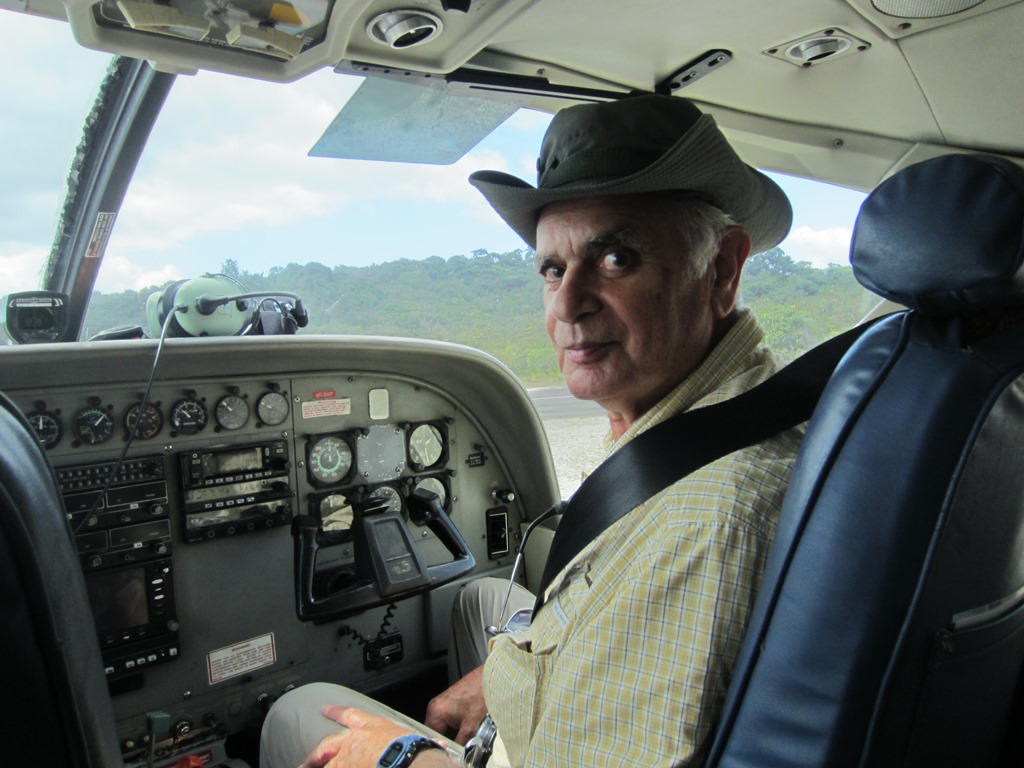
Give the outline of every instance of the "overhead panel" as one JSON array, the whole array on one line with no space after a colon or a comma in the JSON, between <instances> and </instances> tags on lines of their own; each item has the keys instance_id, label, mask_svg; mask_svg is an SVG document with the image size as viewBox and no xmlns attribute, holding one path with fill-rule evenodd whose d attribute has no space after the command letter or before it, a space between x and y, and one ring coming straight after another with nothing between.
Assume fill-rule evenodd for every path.
<instances>
[{"instance_id":1,"label":"overhead panel","mask_svg":"<svg viewBox=\"0 0 1024 768\"><path fill-rule=\"evenodd\" d=\"M451 71L485 48L506 23L537 0L414 0L231 0L65 0L68 21L78 42L91 48L151 61L159 69L178 73L206 69L284 82L349 58L384 66L397 66L432 72Z\"/></svg>"},{"instance_id":2,"label":"overhead panel","mask_svg":"<svg viewBox=\"0 0 1024 768\"><path fill-rule=\"evenodd\" d=\"M1022 0L846 0L847 3L891 38L898 39L939 27L957 23L981 14L988 13L1010 5L1018 4Z\"/></svg>"}]
</instances>

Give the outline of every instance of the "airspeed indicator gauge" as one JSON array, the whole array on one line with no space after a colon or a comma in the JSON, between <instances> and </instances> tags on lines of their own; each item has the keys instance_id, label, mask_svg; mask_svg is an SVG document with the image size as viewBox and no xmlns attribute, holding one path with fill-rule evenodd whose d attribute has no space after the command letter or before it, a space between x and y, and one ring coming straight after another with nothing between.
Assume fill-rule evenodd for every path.
<instances>
[{"instance_id":1,"label":"airspeed indicator gauge","mask_svg":"<svg viewBox=\"0 0 1024 768\"><path fill-rule=\"evenodd\" d=\"M248 403L241 395L229 394L219 400L215 410L215 417L218 425L222 428L228 430L236 430L242 428L248 421L250 414L250 408Z\"/></svg>"},{"instance_id":2,"label":"airspeed indicator gauge","mask_svg":"<svg viewBox=\"0 0 1024 768\"><path fill-rule=\"evenodd\" d=\"M325 436L310 442L307 447L308 453L308 468L311 481L320 485L335 485L343 481L350 473L353 463L353 456L351 447L345 439L339 436Z\"/></svg>"}]
</instances>

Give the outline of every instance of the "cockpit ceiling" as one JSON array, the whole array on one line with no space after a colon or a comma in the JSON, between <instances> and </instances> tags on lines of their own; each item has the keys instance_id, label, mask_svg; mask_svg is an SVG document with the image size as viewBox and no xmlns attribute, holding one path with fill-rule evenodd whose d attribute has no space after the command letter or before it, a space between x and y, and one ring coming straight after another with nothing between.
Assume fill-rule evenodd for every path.
<instances>
[{"instance_id":1,"label":"cockpit ceiling","mask_svg":"<svg viewBox=\"0 0 1024 768\"><path fill-rule=\"evenodd\" d=\"M19 10L67 18L82 45L147 59L170 71L193 72L201 68L285 82L325 67L371 75L403 76L426 87L446 89L445 76L463 73L533 78L541 87L472 89L474 98L496 98L548 112L586 96L573 95L572 89L618 96L661 88L691 97L716 116L749 162L761 167L866 189L908 162L948 151L983 151L1024 158L1024 135L1018 130L1024 99L1016 74L1024 67L1024 4L1019 0L778 0L652 0L641 3L595 0L424 0L406 4L387 0L249 0L234 4L228 15L212 0L174 0L156 5L149 0L67 0L62 8L49 0L18 1ZM700 78L680 78L680 71L716 50L728 54L721 65ZM177 12L163 24L144 12L147 6Z\"/></svg>"}]
</instances>

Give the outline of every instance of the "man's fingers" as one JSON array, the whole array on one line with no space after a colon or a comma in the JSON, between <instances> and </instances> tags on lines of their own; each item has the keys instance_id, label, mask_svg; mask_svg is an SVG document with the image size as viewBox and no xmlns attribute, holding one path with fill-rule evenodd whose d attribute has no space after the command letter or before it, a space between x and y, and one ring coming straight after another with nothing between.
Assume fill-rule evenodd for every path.
<instances>
[{"instance_id":1,"label":"man's fingers","mask_svg":"<svg viewBox=\"0 0 1024 768\"><path fill-rule=\"evenodd\" d=\"M479 723L474 724L469 721L465 721L454 740L462 746L465 746L475 733L479 724Z\"/></svg>"},{"instance_id":2,"label":"man's fingers","mask_svg":"<svg viewBox=\"0 0 1024 768\"><path fill-rule=\"evenodd\" d=\"M365 727L373 721L374 717L356 708L336 705L325 705L322 709L322 714L326 717L348 728L358 728Z\"/></svg>"},{"instance_id":3,"label":"man's fingers","mask_svg":"<svg viewBox=\"0 0 1024 768\"><path fill-rule=\"evenodd\" d=\"M428 705L424 724L435 731L450 736L455 734L459 730L463 718L457 706L458 702L454 702L445 694L441 694L430 701Z\"/></svg>"},{"instance_id":4,"label":"man's fingers","mask_svg":"<svg viewBox=\"0 0 1024 768\"><path fill-rule=\"evenodd\" d=\"M300 768L321 768L337 755L340 750L341 745L339 741L340 734L336 734L327 737L321 741L307 757Z\"/></svg>"}]
</instances>

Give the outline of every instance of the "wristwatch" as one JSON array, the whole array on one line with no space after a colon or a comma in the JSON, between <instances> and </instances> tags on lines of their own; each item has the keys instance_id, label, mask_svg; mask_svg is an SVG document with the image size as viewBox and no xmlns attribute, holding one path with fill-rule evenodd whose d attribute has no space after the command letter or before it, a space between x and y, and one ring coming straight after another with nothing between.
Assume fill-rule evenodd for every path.
<instances>
[{"instance_id":1,"label":"wristwatch","mask_svg":"<svg viewBox=\"0 0 1024 768\"><path fill-rule=\"evenodd\" d=\"M444 749L437 742L417 734L410 734L394 740L385 750L379 759L377 764L378 768L405 768L410 765L415 757L420 751L431 748L438 749Z\"/></svg>"}]
</instances>

